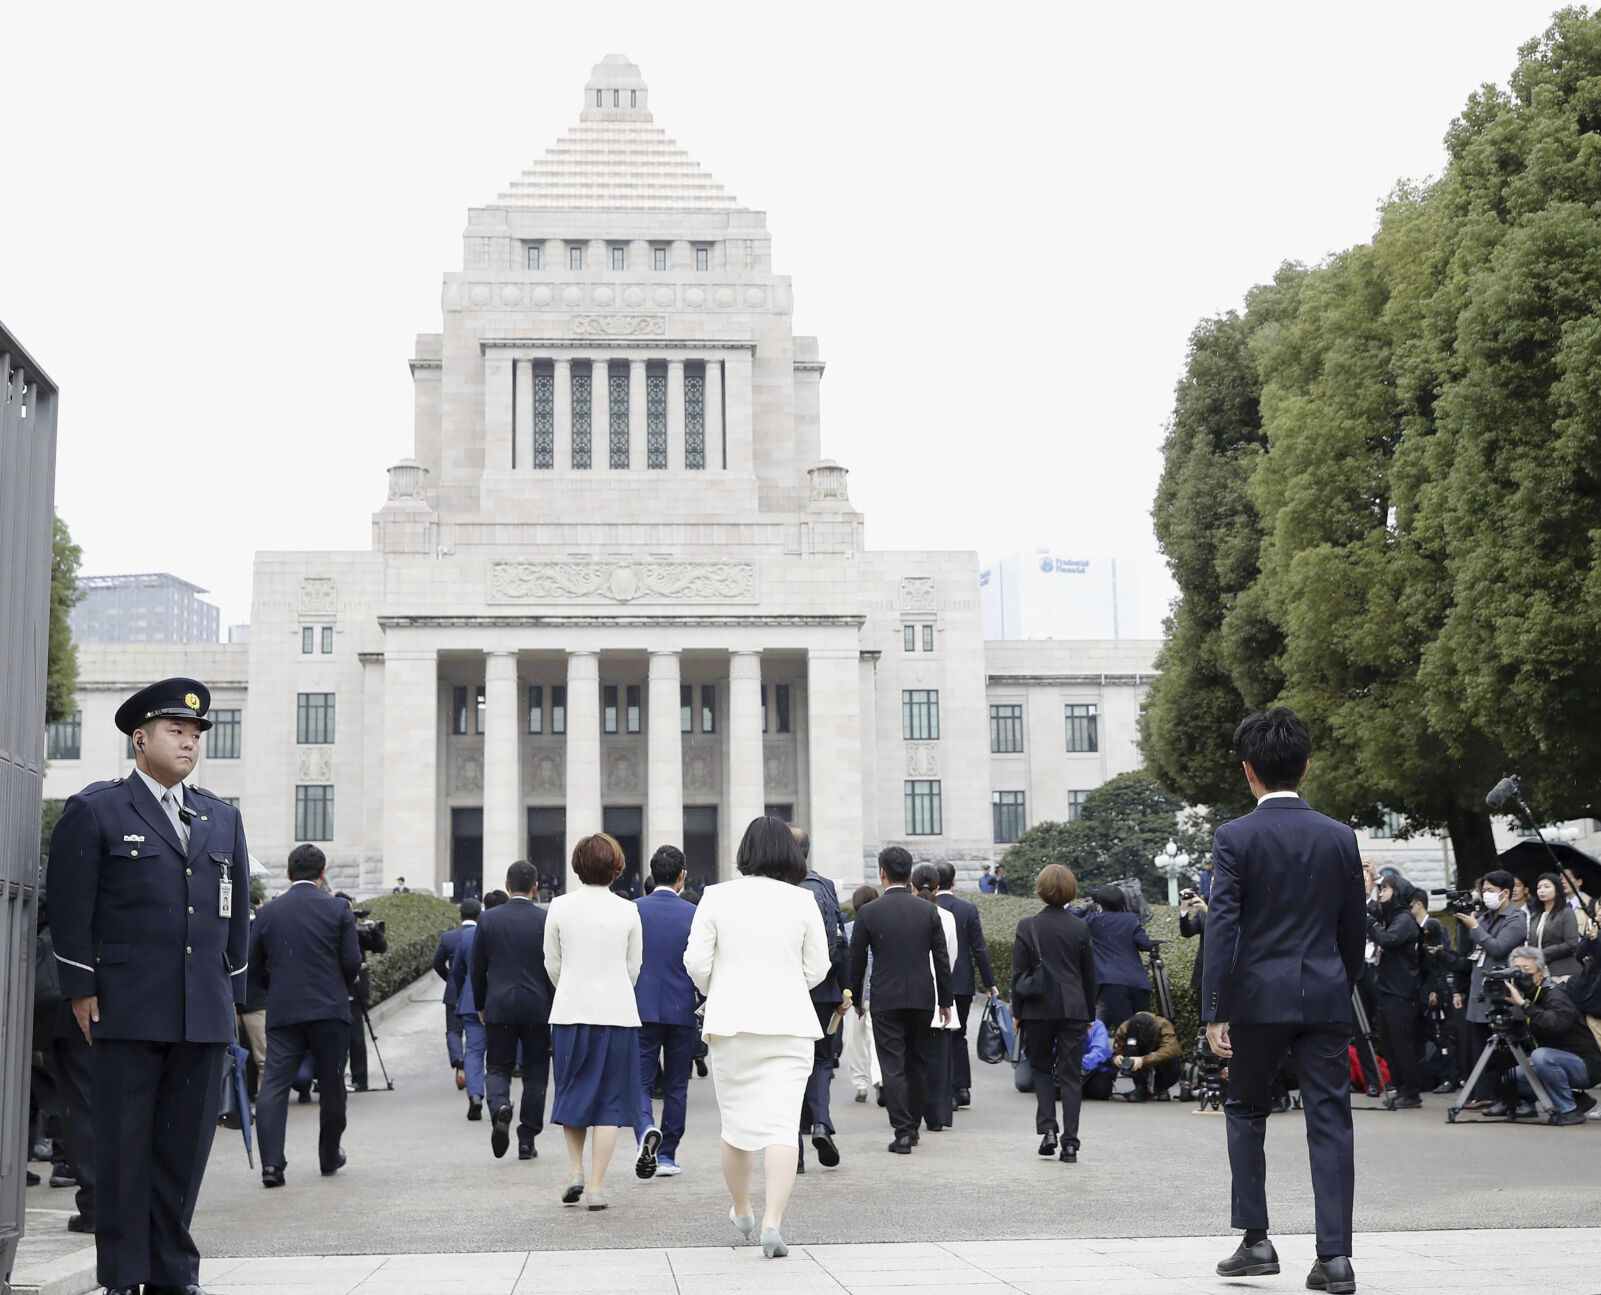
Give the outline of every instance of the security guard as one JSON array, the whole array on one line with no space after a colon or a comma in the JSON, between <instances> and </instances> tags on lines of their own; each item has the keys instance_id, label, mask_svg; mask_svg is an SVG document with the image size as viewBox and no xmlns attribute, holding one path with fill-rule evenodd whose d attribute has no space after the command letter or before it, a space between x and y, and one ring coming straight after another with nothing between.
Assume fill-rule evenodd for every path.
<instances>
[{"instance_id":1,"label":"security guard","mask_svg":"<svg viewBox=\"0 0 1601 1295\"><path fill-rule=\"evenodd\" d=\"M128 778L93 784L68 800L52 836L49 860L51 923L63 991L91 1048L93 1122L96 1142L98 1278L113 1295L150 1295L204 1295L197 1284L200 1258L188 1231L218 1118L223 1047L236 1038L235 1007L244 1001L249 931L248 852L239 812L209 792L183 783L194 767L210 701L208 688L193 679L173 678L151 685L128 699L115 714L117 727L132 738L137 768Z\"/></svg>"}]
</instances>

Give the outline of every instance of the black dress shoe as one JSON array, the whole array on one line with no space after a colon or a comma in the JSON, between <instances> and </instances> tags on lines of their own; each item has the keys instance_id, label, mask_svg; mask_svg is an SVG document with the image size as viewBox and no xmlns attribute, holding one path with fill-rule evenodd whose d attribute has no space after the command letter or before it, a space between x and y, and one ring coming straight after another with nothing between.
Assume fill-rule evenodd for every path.
<instances>
[{"instance_id":1,"label":"black dress shoe","mask_svg":"<svg viewBox=\"0 0 1601 1295\"><path fill-rule=\"evenodd\" d=\"M470 1100L466 1118L470 1121L482 1121L482 1100Z\"/></svg>"},{"instance_id":2,"label":"black dress shoe","mask_svg":"<svg viewBox=\"0 0 1601 1295\"><path fill-rule=\"evenodd\" d=\"M1064 1142L1061 1147L1059 1159L1063 1163L1077 1163L1078 1144L1072 1142Z\"/></svg>"},{"instance_id":3,"label":"black dress shoe","mask_svg":"<svg viewBox=\"0 0 1601 1295\"><path fill-rule=\"evenodd\" d=\"M264 1188L271 1188L282 1187L285 1183L284 1169L280 1167L263 1166L262 1173L262 1180Z\"/></svg>"},{"instance_id":4,"label":"black dress shoe","mask_svg":"<svg viewBox=\"0 0 1601 1295\"><path fill-rule=\"evenodd\" d=\"M1354 1274L1349 1258L1337 1255L1328 1259L1316 1261L1306 1280L1307 1289L1325 1291L1332 1295L1353 1295L1356 1289Z\"/></svg>"},{"instance_id":5,"label":"black dress shoe","mask_svg":"<svg viewBox=\"0 0 1601 1295\"><path fill-rule=\"evenodd\" d=\"M309 1089L299 1089L297 1092L297 1104L311 1104L312 1100L312 1096Z\"/></svg>"},{"instance_id":6,"label":"black dress shoe","mask_svg":"<svg viewBox=\"0 0 1601 1295\"><path fill-rule=\"evenodd\" d=\"M815 1153L820 1164L825 1167L836 1167L840 1162L840 1154L831 1134L823 1124L814 1124L811 1131L811 1138Z\"/></svg>"},{"instance_id":7,"label":"black dress shoe","mask_svg":"<svg viewBox=\"0 0 1601 1295\"><path fill-rule=\"evenodd\" d=\"M798 1153L797 1168L796 1172L798 1176L806 1174L805 1165L803 1152Z\"/></svg>"},{"instance_id":8,"label":"black dress shoe","mask_svg":"<svg viewBox=\"0 0 1601 1295\"><path fill-rule=\"evenodd\" d=\"M959 1108L969 1107L971 1103L970 1089L960 1088L955 1090L954 1099L954 1104Z\"/></svg>"},{"instance_id":9,"label":"black dress shoe","mask_svg":"<svg viewBox=\"0 0 1601 1295\"><path fill-rule=\"evenodd\" d=\"M329 1167L325 1166L321 1168L321 1172L322 1176L331 1176L337 1173L339 1169L343 1168L347 1162L347 1157L341 1146L337 1151L337 1161L333 1166Z\"/></svg>"},{"instance_id":10,"label":"black dress shoe","mask_svg":"<svg viewBox=\"0 0 1601 1295\"><path fill-rule=\"evenodd\" d=\"M1280 1272L1279 1260L1271 1240L1266 1239L1249 1247L1242 1241L1233 1255L1217 1264L1216 1271L1219 1276L1234 1277L1275 1275Z\"/></svg>"},{"instance_id":11,"label":"black dress shoe","mask_svg":"<svg viewBox=\"0 0 1601 1295\"><path fill-rule=\"evenodd\" d=\"M907 1136L909 1136L911 1143L915 1148L920 1142L920 1131L915 1129Z\"/></svg>"},{"instance_id":12,"label":"black dress shoe","mask_svg":"<svg viewBox=\"0 0 1601 1295\"><path fill-rule=\"evenodd\" d=\"M494 1157L498 1159L504 1157L510 1146L510 1128L515 1113L510 1105L505 1105L493 1112L492 1121L491 1146Z\"/></svg>"},{"instance_id":13,"label":"black dress shoe","mask_svg":"<svg viewBox=\"0 0 1601 1295\"><path fill-rule=\"evenodd\" d=\"M1597 1099L1586 1092L1579 1091L1573 1093L1573 1098L1576 1104L1576 1109L1582 1114L1587 1115L1597 1105Z\"/></svg>"},{"instance_id":14,"label":"black dress shoe","mask_svg":"<svg viewBox=\"0 0 1601 1295\"><path fill-rule=\"evenodd\" d=\"M93 1234L95 1229L92 1221L79 1214L72 1214L67 1221L67 1228L70 1232Z\"/></svg>"},{"instance_id":15,"label":"black dress shoe","mask_svg":"<svg viewBox=\"0 0 1601 1295\"><path fill-rule=\"evenodd\" d=\"M1409 1096L1398 1094L1391 1094L1386 1096L1383 1102L1384 1107L1389 1110L1422 1109L1421 1097L1416 1095Z\"/></svg>"},{"instance_id":16,"label":"black dress shoe","mask_svg":"<svg viewBox=\"0 0 1601 1295\"><path fill-rule=\"evenodd\" d=\"M117 1287L109 1287L105 1288L105 1295L140 1295L140 1287L136 1285L135 1286Z\"/></svg>"},{"instance_id":17,"label":"black dress shoe","mask_svg":"<svg viewBox=\"0 0 1601 1295\"><path fill-rule=\"evenodd\" d=\"M1456 1091L1456 1085L1451 1081L1445 1080L1431 1090L1435 1095L1444 1095L1452 1093Z\"/></svg>"},{"instance_id":18,"label":"black dress shoe","mask_svg":"<svg viewBox=\"0 0 1601 1295\"><path fill-rule=\"evenodd\" d=\"M537 1150L532 1142L519 1143L518 1154L519 1160L529 1160L537 1158Z\"/></svg>"},{"instance_id":19,"label":"black dress shoe","mask_svg":"<svg viewBox=\"0 0 1601 1295\"><path fill-rule=\"evenodd\" d=\"M1058 1149L1058 1143L1056 1133L1048 1130L1043 1136L1038 1148L1038 1155L1042 1157L1049 1157L1055 1155Z\"/></svg>"},{"instance_id":20,"label":"black dress shoe","mask_svg":"<svg viewBox=\"0 0 1601 1295\"><path fill-rule=\"evenodd\" d=\"M914 1144L910 1136L904 1135L899 1135L889 1144L888 1149L891 1153L905 1155L909 1155L913 1148Z\"/></svg>"},{"instance_id":21,"label":"black dress shoe","mask_svg":"<svg viewBox=\"0 0 1601 1295\"><path fill-rule=\"evenodd\" d=\"M31 1170L26 1170L26 1186L30 1187L40 1185L42 1181L39 1175Z\"/></svg>"}]
</instances>

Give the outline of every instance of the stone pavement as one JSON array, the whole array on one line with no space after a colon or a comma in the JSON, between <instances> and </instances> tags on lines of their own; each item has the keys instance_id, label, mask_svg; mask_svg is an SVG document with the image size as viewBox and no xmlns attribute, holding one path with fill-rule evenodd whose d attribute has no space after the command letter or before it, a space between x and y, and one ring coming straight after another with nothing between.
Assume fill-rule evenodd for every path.
<instances>
[{"instance_id":1,"label":"stone pavement","mask_svg":"<svg viewBox=\"0 0 1601 1295\"><path fill-rule=\"evenodd\" d=\"M1311 1237L1276 1237L1283 1270L1278 1277L1226 1281L1210 1275L1218 1259L1233 1250L1234 1237L1127 1240L1027 1240L795 1246L786 1259L768 1261L752 1243L735 1247L209 1260L203 1264L202 1281L210 1295L637 1295L743 1295L747 1292L781 1292L785 1295L887 1295L912 1289L950 1295L1152 1295L1300 1291L1314 1255ZM1367 1295L1425 1295L1460 1290L1513 1295L1586 1295L1601 1289L1601 1228L1502 1231L1378 1233L1358 1237L1356 1265L1359 1291ZM939 1212L910 1200L900 1212L908 1227Z\"/></svg>"}]
</instances>

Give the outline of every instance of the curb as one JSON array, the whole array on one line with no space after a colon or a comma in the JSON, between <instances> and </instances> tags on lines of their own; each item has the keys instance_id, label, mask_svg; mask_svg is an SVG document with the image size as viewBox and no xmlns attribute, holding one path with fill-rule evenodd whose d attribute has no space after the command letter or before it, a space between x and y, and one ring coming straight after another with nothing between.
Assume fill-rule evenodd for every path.
<instances>
[{"instance_id":1,"label":"curb","mask_svg":"<svg viewBox=\"0 0 1601 1295\"><path fill-rule=\"evenodd\" d=\"M368 1009L368 1017L375 1025L381 1023L412 1002L438 1001L442 1003L443 981L430 969L395 993Z\"/></svg>"}]
</instances>

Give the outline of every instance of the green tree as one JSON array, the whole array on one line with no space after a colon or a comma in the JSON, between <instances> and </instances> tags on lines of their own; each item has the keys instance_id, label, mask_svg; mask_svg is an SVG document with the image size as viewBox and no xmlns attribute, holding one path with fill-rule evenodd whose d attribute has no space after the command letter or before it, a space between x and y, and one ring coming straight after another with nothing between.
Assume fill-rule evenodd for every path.
<instances>
[{"instance_id":1,"label":"green tree","mask_svg":"<svg viewBox=\"0 0 1601 1295\"><path fill-rule=\"evenodd\" d=\"M72 642L69 623L70 612L81 596L76 582L81 561L81 550L72 540L65 522L58 515L54 520L52 573L51 581L46 708L46 723L69 719L76 707L77 665L76 647Z\"/></svg>"}]
</instances>

